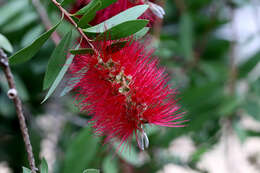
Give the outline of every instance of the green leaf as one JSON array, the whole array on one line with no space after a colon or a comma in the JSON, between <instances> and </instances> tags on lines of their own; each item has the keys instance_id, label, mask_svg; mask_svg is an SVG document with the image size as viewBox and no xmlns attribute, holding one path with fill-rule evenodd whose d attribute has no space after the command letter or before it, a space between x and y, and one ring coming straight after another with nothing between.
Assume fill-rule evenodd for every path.
<instances>
[{"instance_id":1,"label":"green leaf","mask_svg":"<svg viewBox=\"0 0 260 173\"><path fill-rule=\"evenodd\" d=\"M97 9L98 10L101 5L101 1L99 0L92 0L91 3L90 2L87 6L88 8L84 14L81 18L78 23L78 26L81 28L85 28L87 27L89 22L95 17L96 13Z\"/></svg>"},{"instance_id":2,"label":"green leaf","mask_svg":"<svg viewBox=\"0 0 260 173\"><path fill-rule=\"evenodd\" d=\"M2 48L10 53L14 52L13 51L13 48L11 44L7 38L3 35L0 33L0 48Z\"/></svg>"},{"instance_id":3,"label":"green leaf","mask_svg":"<svg viewBox=\"0 0 260 173\"><path fill-rule=\"evenodd\" d=\"M181 17L179 32L180 30L180 45L182 49L182 53L186 59L186 60L190 60L193 59L193 32L192 21L191 17L188 13L184 13Z\"/></svg>"},{"instance_id":4,"label":"green leaf","mask_svg":"<svg viewBox=\"0 0 260 173\"><path fill-rule=\"evenodd\" d=\"M62 19L53 27L48 31L44 33L38 38L30 45L20 50L10 57L9 61L11 65L18 64L25 62L31 59L39 50L42 46L48 39L51 35L56 29L59 25L63 19L63 16Z\"/></svg>"},{"instance_id":5,"label":"green leaf","mask_svg":"<svg viewBox=\"0 0 260 173\"><path fill-rule=\"evenodd\" d=\"M101 1L99 0L90 0L92 1L85 6L72 15L72 16L76 16L81 15L90 14L91 10L92 12L92 13L97 11L101 6ZM92 11L93 10L95 11Z\"/></svg>"},{"instance_id":6,"label":"green leaf","mask_svg":"<svg viewBox=\"0 0 260 173\"><path fill-rule=\"evenodd\" d=\"M99 9L99 10L103 9L116 2L118 1L116 0L101 0L102 5L101 6Z\"/></svg>"},{"instance_id":7,"label":"green leaf","mask_svg":"<svg viewBox=\"0 0 260 173\"><path fill-rule=\"evenodd\" d=\"M68 149L66 152L64 164L64 169L63 173L79 173L84 171L86 167L89 167L91 162L95 156L98 149L99 138L95 137L92 136L91 128L90 127L86 127L73 139L72 139Z\"/></svg>"},{"instance_id":8,"label":"green leaf","mask_svg":"<svg viewBox=\"0 0 260 173\"><path fill-rule=\"evenodd\" d=\"M147 10L148 6L149 5L138 5L136 6L126 10L111 18L99 24L92 27L90 27L86 29L84 29L85 32L90 33L102 33L106 31L119 24L123 23L127 21L135 20L136 19L140 16ZM130 32L130 29L129 30Z\"/></svg>"},{"instance_id":9,"label":"green leaf","mask_svg":"<svg viewBox=\"0 0 260 173\"><path fill-rule=\"evenodd\" d=\"M40 173L48 173L48 166L47 162L43 157L40 168Z\"/></svg>"},{"instance_id":10,"label":"green leaf","mask_svg":"<svg viewBox=\"0 0 260 173\"><path fill-rule=\"evenodd\" d=\"M119 173L118 164L117 159L114 158L110 155L106 157L103 162L102 167L104 173Z\"/></svg>"},{"instance_id":11,"label":"green leaf","mask_svg":"<svg viewBox=\"0 0 260 173\"><path fill-rule=\"evenodd\" d=\"M136 33L142 29L147 25L149 21L147 20L141 20L137 19L139 20L134 20L125 22L117 25L108 30L101 34L95 39L100 40L101 40L105 38L109 39L114 40L127 37L131 35ZM86 34L88 34L87 32Z\"/></svg>"},{"instance_id":12,"label":"green leaf","mask_svg":"<svg viewBox=\"0 0 260 173\"><path fill-rule=\"evenodd\" d=\"M78 54L94 54L95 53L93 49L91 48L79 48L81 49L74 50L70 50L70 53L75 55Z\"/></svg>"},{"instance_id":13,"label":"green leaf","mask_svg":"<svg viewBox=\"0 0 260 173\"><path fill-rule=\"evenodd\" d=\"M63 78L69 67L73 60L74 56L75 55L72 55L68 58L67 59L64 66L63 66L55 80L50 88L47 93L43 101L42 102L42 103L46 101L51 95L57 87ZM78 49L80 45L80 44L75 48Z\"/></svg>"},{"instance_id":14,"label":"green leaf","mask_svg":"<svg viewBox=\"0 0 260 173\"><path fill-rule=\"evenodd\" d=\"M136 41L137 40L145 36L148 32L150 28L148 27L144 27L144 28L134 34L133 37Z\"/></svg>"},{"instance_id":15,"label":"green leaf","mask_svg":"<svg viewBox=\"0 0 260 173\"><path fill-rule=\"evenodd\" d=\"M234 97L228 97L226 98L225 98L222 102L220 106L219 111L220 116L226 116L230 115L235 111L237 110L237 107L239 107L241 103L241 99Z\"/></svg>"},{"instance_id":16,"label":"green leaf","mask_svg":"<svg viewBox=\"0 0 260 173\"><path fill-rule=\"evenodd\" d=\"M29 25L33 22L35 22L37 20L38 16L35 12L31 12L30 11L23 13L20 15L19 15L13 20L9 22L5 25L2 27L2 31L6 33L9 33L21 30L28 26Z\"/></svg>"},{"instance_id":17,"label":"green leaf","mask_svg":"<svg viewBox=\"0 0 260 173\"><path fill-rule=\"evenodd\" d=\"M259 97L251 96L250 97L249 96L244 104L244 106L243 106L248 115L252 116L255 120L260 121L260 102L258 98Z\"/></svg>"},{"instance_id":18,"label":"green leaf","mask_svg":"<svg viewBox=\"0 0 260 173\"><path fill-rule=\"evenodd\" d=\"M0 8L0 26L4 24L10 20L8 19L14 18L12 17L18 16L17 14L21 12L28 4L28 2L24 0L18 0L16 1L10 1L10 3L8 3Z\"/></svg>"},{"instance_id":19,"label":"green leaf","mask_svg":"<svg viewBox=\"0 0 260 173\"><path fill-rule=\"evenodd\" d=\"M21 41L21 43L22 47L26 47L27 46L33 42L35 38L39 37L44 31L44 27L40 25L37 25L37 26L27 31L26 34L25 33Z\"/></svg>"},{"instance_id":20,"label":"green leaf","mask_svg":"<svg viewBox=\"0 0 260 173\"><path fill-rule=\"evenodd\" d=\"M74 3L75 3L76 0L64 0L60 3L62 7L63 6L68 5Z\"/></svg>"},{"instance_id":21,"label":"green leaf","mask_svg":"<svg viewBox=\"0 0 260 173\"><path fill-rule=\"evenodd\" d=\"M61 97L65 96L65 95L71 91L74 87L76 82L77 81L81 79L80 77L74 77L72 78L71 78L67 81L68 85L61 91L60 96Z\"/></svg>"},{"instance_id":22,"label":"green leaf","mask_svg":"<svg viewBox=\"0 0 260 173\"><path fill-rule=\"evenodd\" d=\"M116 2L118 0L99 0L100 2L100 4L96 11L103 9ZM73 16L82 15L86 13L89 8L88 6L89 4L85 6L75 13L74 12ZM92 0L91 2L92 4L92 2L97 3L93 1L98 1L96 0ZM64 0L67 1L69 0Z\"/></svg>"},{"instance_id":23,"label":"green leaf","mask_svg":"<svg viewBox=\"0 0 260 173\"><path fill-rule=\"evenodd\" d=\"M251 57L246 61L240 65L239 64L238 71L238 78L242 78L247 77L247 76L253 69L258 63L259 61L260 63L260 52L258 52L253 56Z\"/></svg>"},{"instance_id":24,"label":"green leaf","mask_svg":"<svg viewBox=\"0 0 260 173\"><path fill-rule=\"evenodd\" d=\"M101 172L97 169L88 169L83 172L84 173L99 173Z\"/></svg>"},{"instance_id":25,"label":"green leaf","mask_svg":"<svg viewBox=\"0 0 260 173\"><path fill-rule=\"evenodd\" d=\"M44 90L50 87L51 85L55 80L60 71L64 65L64 64L66 60L67 51L69 47L71 41L72 31L71 31L67 33L54 50L48 63L48 64L44 79L43 88Z\"/></svg>"},{"instance_id":26,"label":"green leaf","mask_svg":"<svg viewBox=\"0 0 260 173\"><path fill-rule=\"evenodd\" d=\"M31 170L25 167L22 167L23 171L23 173L31 173Z\"/></svg>"},{"instance_id":27,"label":"green leaf","mask_svg":"<svg viewBox=\"0 0 260 173\"><path fill-rule=\"evenodd\" d=\"M237 121L233 122L233 126L232 124L234 130L239 138L242 144L243 143L244 143L248 135L246 130L243 126L242 128L241 122Z\"/></svg>"},{"instance_id":28,"label":"green leaf","mask_svg":"<svg viewBox=\"0 0 260 173\"><path fill-rule=\"evenodd\" d=\"M127 41L122 41L120 42L116 42L107 47L106 50L107 51L112 53L116 52L120 50L124 47L125 47L125 46L127 43Z\"/></svg>"}]
</instances>

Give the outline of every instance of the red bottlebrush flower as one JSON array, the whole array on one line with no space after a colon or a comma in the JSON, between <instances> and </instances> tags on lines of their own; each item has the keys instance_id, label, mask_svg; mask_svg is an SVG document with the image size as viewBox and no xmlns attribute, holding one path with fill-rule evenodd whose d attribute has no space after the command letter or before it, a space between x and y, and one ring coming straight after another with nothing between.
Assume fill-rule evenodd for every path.
<instances>
[{"instance_id":1,"label":"red bottlebrush flower","mask_svg":"<svg viewBox=\"0 0 260 173\"><path fill-rule=\"evenodd\" d=\"M90 23L91 25L95 25L100 23L112 17L129 8L133 7L137 5L149 4L150 8L139 18L143 19L148 19L150 22L151 25L156 19L158 17L162 18L164 14L164 13L163 9L159 6L153 3L151 3L146 0L118 0L117 2L109 6L108 7L97 12L96 16ZM73 7L70 12L73 13L74 13L86 5L91 1L89 0L77 0L77 1Z\"/></svg>"},{"instance_id":2,"label":"red bottlebrush flower","mask_svg":"<svg viewBox=\"0 0 260 173\"><path fill-rule=\"evenodd\" d=\"M132 138L133 134L136 135L138 144L141 149L148 145L148 139L142 126L148 123L155 125L173 127L184 127L182 119L184 113L180 113L180 107L177 103L176 96L177 93L175 89L171 89L167 83L168 79L164 69L158 67L158 60L151 57L152 51L147 51L144 46L130 39L123 48L115 49L115 41L100 41L94 44L100 55L92 54L76 55L70 69L71 74L79 79L73 85L76 95L76 100L78 100L81 111L88 111L92 116L93 127L98 135L106 136L106 142L115 139L121 140L121 144L126 143Z\"/></svg>"}]
</instances>

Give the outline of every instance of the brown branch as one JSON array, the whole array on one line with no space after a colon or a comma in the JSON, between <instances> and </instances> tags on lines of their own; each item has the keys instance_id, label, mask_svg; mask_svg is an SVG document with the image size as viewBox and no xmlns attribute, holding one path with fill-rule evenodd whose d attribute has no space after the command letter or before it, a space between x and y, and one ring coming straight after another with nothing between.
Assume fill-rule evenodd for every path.
<instances>
[{"instance_id":1,"label":"brown branch","mask_svg":"<svg viewBox=\"0 0 260 173\"><path fill-rule=\"evenodd\" d=\"M179 9L181 15L182 14L185 12L186 12L187 8L185 3L184 0L174 0L175 3L177 8Z\"/></svg>"},{"instance_id":2,"label":"brown branch","mask_svg":"<svg viewBox=\"0 0 260 173\"><path fill-rule=\"evenodd\" d=\"M72 19L70 13L67 12L56 0L52 0L52 1L59 9L72 24L73 24L80 34L87 42L95 52L98 56L99 55L98 51L95 48L91 42L91 41L84 33L82 29L78 27L77 23Z\"/></svg>"},{"instance_id":3,"label":"brown branch","mask_svg":"<svg viewBox=\"0 0 260 173\"><path fill-rule=\"evenodd\" d=\"M236 41L238 37L238 35L235 26L234 15L234 11L235 10L231 9L230 14L231 12L230 17L232 21L231 22L232 38L233 40L231 44L230 51L229 68L230 69L229 76L229 93L230 95L234 95L236 79L237 79L237 66L235 62L236 55L235 52L236 51L235 48Z\"/></svg>"},{"instance_id":4,"label":"brown branch","mask_svg":"<svg viewBox=\"0 0 260 173\"><path fill-rule=\"evenodd\" d=\"M235 13L233 8L231 6L230 9L230 25L232 33L232 39L231 46L229 52L229 78L227 82L228 95L232 97L233 96L235 95L235 91L237 76L237 66L235 62L236 57L235 50L236 52L235 47L238 36L235 25L234 17ZM231 171L229 172L235 172L234 170L235 165L233 164L230 151L231 147L230 138L234 133L232 126L233 117L235 116L235 112L233 113L231 113L227 118L226 116L223 120L223 127L222 132L223 130L224 147L226 163L227 169Z\"/></svg>"},{"instance_id":5,"label":"brown branch","mask_svg":"<svg viewBox=\"0 0 260 173\"><path fill-rule=\"evenodd\" d=\"M35 165L35 160L33 155L32 148L30 141L28 130L26 124L24 114L23 116L22 104L17 92L13 76L9 65L7 56L6 55L2 49L0 47L0 66L2 66L3 70L9 86L8 97L14 102L16 110L17 115L19 120L21 132L22 132L23 139L25 143L26 150L28 155L28 159L32 173L36 173L37 169Z\"/></svg>"},{"instance_id":6,"label":"brown branch","mask_svg":"<svg viewBox=\"0 0 260 173\"><path fill-rule=\"evenodd\" d=\"M52 25L49 19L46 11L41 4L39 0L31 0L33 5L38 13L42 22L43 22L43 26L44 25L46 30L49 30L52 26ZM55 44L55 46L56 44L57 46L61 39L60 37L56 31L55 30L51 36L51 38Z\"/></svg>"}]
</instances>

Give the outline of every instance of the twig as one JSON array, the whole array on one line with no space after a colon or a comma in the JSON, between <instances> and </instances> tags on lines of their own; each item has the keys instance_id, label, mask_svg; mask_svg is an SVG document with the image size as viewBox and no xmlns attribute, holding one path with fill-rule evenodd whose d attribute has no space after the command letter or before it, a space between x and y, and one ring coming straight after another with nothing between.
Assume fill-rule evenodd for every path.
<instances>
[{"instance_id":1,"label":"twig","mask_svg":"<svg viewBox=\"0 0 260 173\"><path fill-rule=\"evenodd\" d=\"M230 68L230 72L229 77L230 77L229 84L229 93L230 95L234 95L236 79L237 77L237 66L235 62L235 58L236 56L235 51L235 47L236 41L238 37L238 35L235 26L234 15L234 11L235 10L231 9L231 22L232 38L233 40L231 44L230 53L230 60L229 64Z\"/></svg>"},{"instance_id":2,"label":"twig","mask_svg":"<svg viewBox=\"0 0 260 173\"><path fill-rule=\"evenodd\" d=\"M41 21L42 20L44 27L45 25L46 30L49 30L52 26L47 14L46 10L43 7L39 1L40 0L31 0L33 5L38 13L40 17ZM51 37L51 38L55 44L55 46L56 44L57 46L61 39L60 37L56 31L54 31Z\"/></svg>"},{"instance_id":3,"label":"twig","mask_svg":"<svg viewBox=\"0 0 260 173\"><path fill-rule=\"evenodd\" d=\"M98 51L95 48L91 42L91 41L84 33L82 29L78 27L77 23L72 19L70 15L56 0L52 0L52 1L59 9L75 27L83 38L84 38L91 47L95 52L98 56L99 55Z\"/></svg>"},{"instance_id":4,"label":"twig","mask_svg":"<svg viewBox=\"0 0 260 173\"><path fill-rule=\"evenodd\" d=\"M235 53L235 49L236 41L238 37L235 26L234 15L234 10L231 6L230 8L230 17L231 21L230 22L232 34L232 39L233 39L231 44L229 56L229 79L227 85L228 89L228 93L231 97L235 95L235 91L237 76L237 66L235 62L236 55ZM223 119L223 130L224 146L225 156L227 169L231 172L235 172L235 165L233 164L230 152L231 147L230 144L230 137L234 132L233 133L232 123L233 117L235 113L232 113L227 117Z\"/></svg>"},{"instance_id":5,"label":"twig","mask_svg":"<svg viewBox=\"0 0 260 173\"><path fill-rule=\"evenodd\" d=\"M180 12L181 15L182 13L186 12L187 8L185 2L182 0L174 0L175 3Z\"/></svg>"},{"instance_id":6,"label":"twig","mask_svg":"<svg viewBox=\"0 0 260 173\"><path fill-rule=\"evenodd\" d=\"M21 132L22 132L23 139L25 143L26 150L28 155L28 159L32 173L36 173L37 169L35 165L35 160L34 158L31 144L28 131L26 124L24 114L23 116L22 104L17 92L14 80L13 75L10 68L7 57L3 50L0 47L0 66L2 66L3 70L9 86L8 97L14 102L16 110L17 115L19 120Z\"/></svg>"}]
</instances>

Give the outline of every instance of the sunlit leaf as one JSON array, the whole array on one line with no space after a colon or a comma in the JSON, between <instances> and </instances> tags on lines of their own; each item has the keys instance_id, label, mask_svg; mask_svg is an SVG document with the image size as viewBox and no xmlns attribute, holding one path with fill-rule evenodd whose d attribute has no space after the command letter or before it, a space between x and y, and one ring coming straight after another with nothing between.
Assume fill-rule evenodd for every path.
<instances>
[{"instance_id":1,"label":"sunlit leaf","mask_svg":"<svg viewBox=\"0 0 260 173\"><path fill-rule=\"evenodd\" d=\"M147 10L148 6L149 5L137 5L137 6L130 8L109 19L99 24L92 27L90 27L86 29L84 29L85 32L90 33L102 33L108 30L117 25L125 22L134 20L138 18L140 16ZM130 32L130 29L129 30Z\"/></svg>"},{"instance_id":2,"label":"sunlit leaf","mask_svg":"<svg viewBox=\"0 0 260 173\"><path fill-rule=\"evenodd\" d=\"M23 167L23 173L30 173L33 172L29 169L25 167Z\"/></svg>"},{"instance_id":3,"label":"sunlit leaf","mask_svg":"<svg viewBox=\"0 0 260 173\"><path fill-rule=\"evenodd\" d=\"M117 25L108 30L101 34L95 39L100 40L101 40L105 38L108 39L114 40L127 37L131 35L136 33L142 29L148 24L148 20L138 20L140 19L136 20L127 21L123 23Z\"/></svg>"},{"instance_id":4,"label":"sunlit leaf","mask_svg":"<svg viewBox=\"0 0 260 173\"><path fill-rule=\"evenodd\" d=\"M144 28L134 34L133 37L136 41L137 40L145 36L148 32L150 28L148 27L144 27Z\"/></svg>"},{"instance_id":5,"label":"sunlit leaf","mask_svg":"<svg viewBox=\"0 0 260 173\"><path fill-rule=\"evenodd\" d=\"M43 157L40 168L40 173L48 173L48 166L47 162Z\"/></svg>"}]
</instances>

